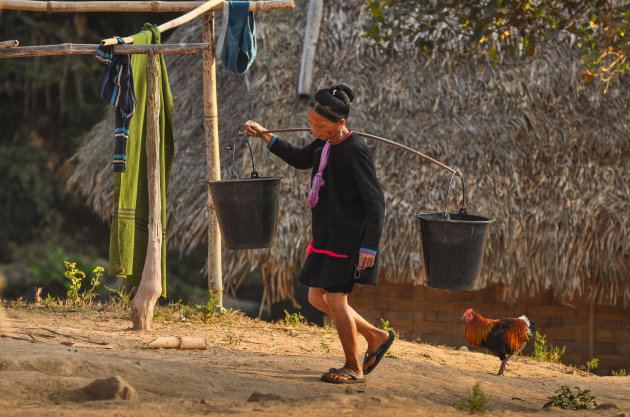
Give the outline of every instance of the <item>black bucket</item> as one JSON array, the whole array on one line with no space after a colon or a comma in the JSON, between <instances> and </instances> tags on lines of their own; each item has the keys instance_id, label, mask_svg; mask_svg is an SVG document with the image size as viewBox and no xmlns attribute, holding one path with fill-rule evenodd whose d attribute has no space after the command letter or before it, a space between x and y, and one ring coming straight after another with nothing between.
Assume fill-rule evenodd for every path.
<instances>
[{"instance_id":1,"label":"black bucket","mask_svg":"<svg viewBox=\"0 0 630 417\"><path fill-rule=\"evenodd\" d=\"M488 224L492 223L493 219L482 216L468 214L465 205L465 187L462 179L462 205L458 213L447 213L450 190L455 174L450 179L446 195L446 207L444 212L415 214L421 220L421 229L422 247L425 271L428 287L453 290L477 290L485 287L485 279L480 278L479 273L487 231Z\"/></svg>"},{"instance_id":2,"label":"black bucket","mask_svg":"<svg viewBox=\"0 0 630 417\"><path fill-rule=\"evenodd\" d=\"M253 169L250 178L239 179L234 172L234 158L232 158L232 170L231 179L220 181L210 181L209 184L221 231L224 247L231 250L242 249L270 248L274 246L278 220L279 188L281 177L261 177L256 171L250 146ZM233 151L234 146L227 149Z\"/></svg>"},{"instance_id":3,"label":"black bucket","mask_svg":"<svg viewBox=\"0 0 630 417\"><path fill-rule=\"evenodd\" d=\"M281 177L259 177L255 178L227 180L209 182L225 249L244 249L269 248L274 246L277 226L279 199L279 186Z\"/></svg>"}]
</instances>

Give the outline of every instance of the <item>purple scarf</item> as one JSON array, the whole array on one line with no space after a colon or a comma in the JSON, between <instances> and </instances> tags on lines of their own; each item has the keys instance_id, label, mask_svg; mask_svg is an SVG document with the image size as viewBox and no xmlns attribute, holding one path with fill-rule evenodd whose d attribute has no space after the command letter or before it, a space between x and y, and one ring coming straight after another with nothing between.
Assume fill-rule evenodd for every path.
<instances>
[{"instance_id":1,"label":"purple scarf","mask_svg":"<svg viewBox=\"0 0 630 417\"><path fill-rule=\"evenodd\" d=\"M319 190L325 183L322 177L324 169L325 169L327 164L329 151L331 145L329 139L323 148L320 160L319 168L317 173L314 177L312 183L312 187L308 195L307 204L312 208L316 206L319 198L318 195Z\"/></svg>"}]
</instances>

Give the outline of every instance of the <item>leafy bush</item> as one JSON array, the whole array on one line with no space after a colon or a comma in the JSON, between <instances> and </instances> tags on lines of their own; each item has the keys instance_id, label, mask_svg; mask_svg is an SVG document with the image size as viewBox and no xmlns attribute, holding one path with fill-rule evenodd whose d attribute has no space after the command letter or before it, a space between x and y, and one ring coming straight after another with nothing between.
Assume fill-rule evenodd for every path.
<instances>
[{"instance_id":1,"label":"leafy bush","mask_svg":"<svg viewBox=\"0 0 630 417\"><path fill-rule=\"evenodd\" d=\"M619 371L611 370L612 377L613 376L627 376L628 374L626 370L627 369L620 369Z\"/></svg>"},{"instance_id":2,"label":"leafy bush","mask_svg":"<svg viewBox=\"0 0 630 417\"><path fill-rule=\"evenodd\" d=\"M393 329L393 328L388 320L381 318L381 328L386 331L394 330Z\"/></svg>"},{"instance_id":3,"label":"leafy bush","mask_svg":"<svg viewBox=\"0 0 630 417\"><path fill-rule=\"evenodd\" d=\"M537 330L535 334L534 349L533 358L538 360L555 363L561 363L561 358L564 354L566 350L566 346L564 346L560 349L559 347L555 346L547 346L546 336L541 335Z\"/></svg>"},{"instance_id":4,"label":"leafy bush","mask_svg":"<svg viewBox=\"0 0 630 417\"><path fill-rule=\"evenodd\" d=\"M3 144L0 147L0 171L3 175L3 184L0 188L0 225L0 262L7 262L10 258L10 252L9 241L21 245L32 240L39 230L51 221L52 210L50 208L59 190L59 185L54 183L47 167L51 159L44 149L30 146L23 146Z\"/></svg>"},{"instance_id":5,"label":"leafy bush","mask_svg":"<svg viewBox=\"0 0 630 417\"><path fill-rule=\"evenodd\" d=\"M479 381L473 387L468 397L464 399L458 403L458 407L460 410L464 410L468 411L472 414L477 413L483 413L489 410L492 406L492 397L484 394L480 387Z\"/></svg>"},{"instance_id":6,"label":"leafy bush","mask_svg":"<svg viewBox=\"0 0 630 417\"><path fill-rule=\"evenodd\" d=\"M112 295L113 300L124 308L130 308L132 303L132 299L133 293L127 290L126 286L124 284L118 288L113 288L106 286L104 286Z\"/></svg>"},{"instance_id":7,"label":"leafy bush","mask_svg":"<svg viewBox=\"0 0 630 417\"><path fill-rule=\"evenodd\" d=\"M86 274L82 271L76 268L76 262L70 262L66 261L65 264L66 271L63 275L72 282L67 292L69 302L76 307L82 307L89 306L92 302L93 298L97 295L96 289L101 283L99 281L103 274L104 269L102 267L98 266L92 271L93 275L90 281L90 287L86 287L81 291Z\"/></svg>"},{"instance_id":8,"label":"leafy bush","mask_svg":"<svg viewBox=\"0 0 630 417\"><path fill-rule=\"evenodd\" d=\"M544 404L543 408L554 406L557 407L574 410L579 409L589 409L591 405L595 408L597 406L596 397L590 393L590 390L581 391L579 387L573 387L578 391L574 394L568 386L561 386L561 388L556 391L556 395L548 398L550 401Z\"/></svg>"},{"instance_id":9,"label":"leafy bush","mask_svg":"<svg viewBox=\"0 0 630 417\"><path fill-rule=\"evenodd\" d=\"M597 368L599 364L599 360L598 358L594 358L585 363L586 371L589 372Z\"/></svg>"},{"instance_id":10,"label":"leafy bush","mask_svg":"<svg viewBox=\"0 0 630 417\"><path fill-rule=\"evenodd\" d=\"M284 312L285 312L284 324L291 327L296 327L302 323L304 323L305 319L304 318L300 312L292 313L293 314L289 313L285 308Z\"/></svg>"}]
</instances>

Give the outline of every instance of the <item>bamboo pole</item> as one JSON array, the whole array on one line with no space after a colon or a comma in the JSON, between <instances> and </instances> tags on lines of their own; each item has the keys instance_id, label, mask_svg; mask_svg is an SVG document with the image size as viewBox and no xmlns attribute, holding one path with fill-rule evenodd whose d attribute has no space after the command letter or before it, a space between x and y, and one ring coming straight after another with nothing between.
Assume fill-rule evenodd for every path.
<instances>
[{"instance_id":1,"label":"bamboo pole","mask_svg":"<svg viewBox=\"0 0 630 417\"><path fill-rule=\"evenodd\" d=\"M1 41L0 44L0 48L14 48L18 46L19 45L19 41L17 40L9 40L7 41ZM0 3L1 5L1 1Z\"/></svg>"},{"instance_id":2,"label":"bamboo pole","mask_svg":"<svg viewBox=\"0 0 630 417\"><path fill-rule=\"evenodd\" d=\"M182 350L189 349L207 349L207 339L198 337L163 336L165 337L158 337L147 344L147 348L158 349L162 348L167 349L178 349Z\"/></svg>"},{"instance_id":3,"label":"bamboo pole","mask_svg":"<svg viewBox=\"0 0 630 417\"><path fill-rule=\"evenodd\" d=\"M26 0L2 0L0 3L0 9L44 12L48 13L67 12L187 12L192 10L203 4L203 1L83 1L48 1ZM295 7L295 0L267 0L261 1L250 2L249 10L254 12L269 11ZM219 5L211 9L213 11L221 11L221 6Z\"/></svg>"},{"instance_id":4,"label":"bamboo pole","mask_svg":"<svg viewBox=\"0 0 630 417\"><path fill-rule=\"evenodd\" d=\"M214 12L208 12L202 15L202 41L211 46L203 52L203 80L204 102L204 121L206 144L207 175L209 181L220 180L220 165L218 123L218 115L216 81L216 66L214 38ZM219 308L222 308L222 250L220 230L209 184L208 183L207 194L208 218L208 258L207 262L208 278L208 290L215 292L215 299L218 303Z\"/></svg>"},{"instance_id":5,"label":"bamboo pole","mask_svg":"<svg viewBox=\"0 0 630 417\"><path fill-rule=\"evenodd\" d=\"M159 151L160 139L159 119L160 115L160 69L158 55L151 52L147 56L147 85L146 134L147 172L149 209L148 230L149 234L145 262L140 283L132 304L132 318L133 328L137 330L150 330L155 305L162 292L161 266L162 236L161 208Z\"/></svg>"},{"instance_id":6,"label":"bamboo pole","mask_svg":"<svg viewBox=\"0 0 630 417\"><path fill-rule=\"evenodd\" d=\"M452 173L454 173L462 179L463 175L460 170L456 170L440 162L411 148L394 141L370 134L354 130L354 132L363 137L385 143L409 152L441 167L448 170ZM259 136L266 133L295 132L310 132L311 128L291 128L287 129L275 129L259 132L254 136Z\"/></svg>"},{"instance_id":7,"label":"bamboo pole","mask_svg":"<svg viewBox=\"0 0 630 417\"><path fill-rule=\"evenodd\" d=\"M158 30L162 33L167 30L174 28L195 18L215 7L222 4L225 0L208 0L208 1L189 12L177 18L158 26ZM113 37L111 38L102 40L101 45L114 45L118 44L118 37ZM133 38L131 36L123 38L123 39L126 44L133 43Z\"/></svg>"},{"instance_id":8,"label":"bamboo pole","mask_svg":"<svg viewBox=\"0 0 630 417\"><path fill-rule=\"evenodd\" d=\"M313 73L314 69L315 55L320 28L323 6L323 0L309 0L309 6L302 53L298 83L298 90L297 92L299 96L309 96L311 92Z\"/></svg>"},{"instance_id":9,"label":"bamboo pole","mask_svg":"<svg viewBox=\"0 0 630 417\"><path fill-rule=\"evenodd\" d=\"M94 55L100 44L74 44L66 43L64 44L20 47L12 48L4 48L0 49L0 58L12 58L61 55ZM201 53L209 46L205 43L193 43L191 44L158 44L136 45L116 45L114 52L115 55L134 54L146 54L150 52L157 54L174 54L183 55Z\"/></svg>"}]
</instances>

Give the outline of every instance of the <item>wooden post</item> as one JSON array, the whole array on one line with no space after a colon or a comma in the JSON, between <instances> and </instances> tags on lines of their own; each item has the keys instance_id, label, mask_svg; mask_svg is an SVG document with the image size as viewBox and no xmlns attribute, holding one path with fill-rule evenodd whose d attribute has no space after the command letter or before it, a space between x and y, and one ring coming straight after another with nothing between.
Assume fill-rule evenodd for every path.
<instances>
[{"instance_id":1,"label":"wooden post","mask_svg":"<svg viewBox=\"0 0 630 417\"><path fill-rule=\"evenodd\" d=\"M8 330L8 322L6 319L2 306L0 304L0 334L1 334L6 330ZM0 295L5 285L5 280L4 276L0 273Z\"/></svg>"},{"instance_id":2,"label":"wooden post","mask_svg":"<svg viewBox=\"0 0 630 417\"><path fill-rule=\"evenodd\" d=\"M203 81L204 103L204 122L206 141L207 176L209 181L220 180L220 167L217 100L216 83L216 76L214 26L214 12L210 11L202 15L202 41L210 46L203 53ZM208 287L210 291L216 292L216 300L220 309L222 305L222 257L221 236L214 204L208 183L207 194L208 216L208 259L207 263L208 277Z\"/></svg>"},{"instance_id":3,"label":"wooden post","mask_svg":"<svg viewBox=\"0 0 630 417\"><path fill-rule=\"evenodd\" d=\"M298 96L310 96L311 92L316 48L319 35L322 14L323 4L323 0L309 0L309 6L302 53L298 86Z\"/></svg>"},{"instance_id":4,"label":"wooden post","mask_svg":"<svg viewBox=\"0 0 630 417\"><path fill-rule=\"evenodd\" d=\"M160 141L159 119L160 115L160 91L159 87L160 71L158 56L151 51L147 56L147 64L146 71L147 75L146 142L149 211L148 228L148 241L146 257L141 279L137 292L132 303L132 318L133 328L137 330L150 330L155 305L162 292L161 281L161 260L162 238L160 182L159 147Z\"/></svg>"},{"instance_id":5,"label":"wooden post","mask_svg":"<svg viewBox=\"0 0 630 417\"><path fill-rule=\"evenodd\" d=\"M589 306L588 329L588 361L595 357L595 298L594 294L589 300Z\"/></svg>"}]
</instances>

